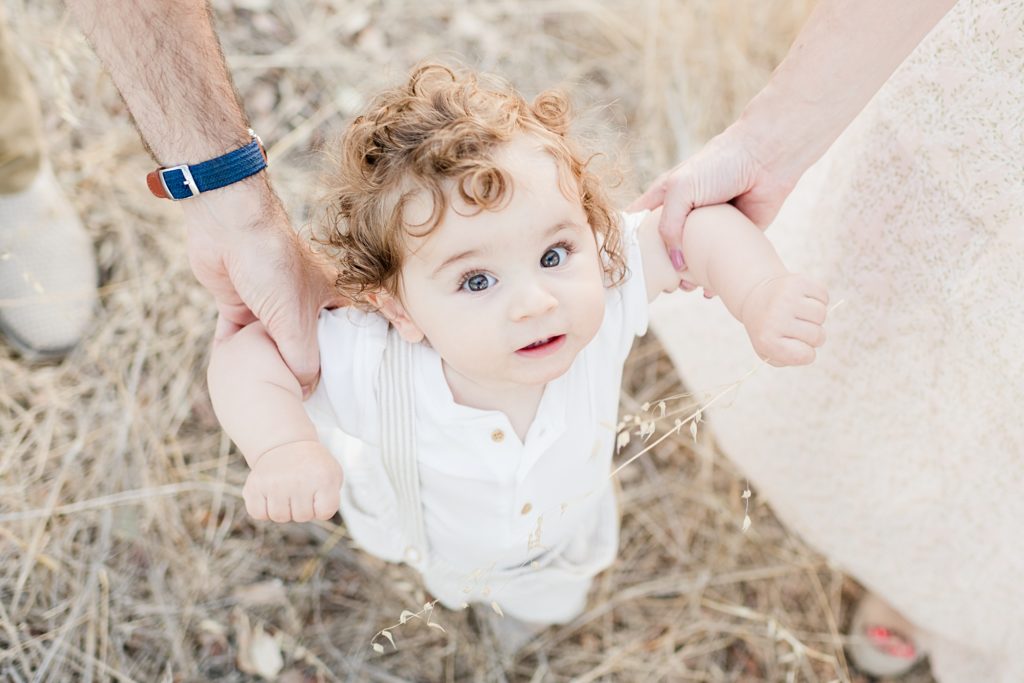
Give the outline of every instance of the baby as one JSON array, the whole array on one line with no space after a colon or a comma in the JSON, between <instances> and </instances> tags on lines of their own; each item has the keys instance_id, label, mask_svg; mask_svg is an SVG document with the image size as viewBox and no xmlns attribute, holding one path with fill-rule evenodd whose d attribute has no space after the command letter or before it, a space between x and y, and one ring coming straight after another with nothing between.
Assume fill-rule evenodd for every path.
<instances>
[{"instance_id":1,"label":"baby","mask_svg":"<svg viewBox=\"0 0 1024 683\"><path fill-rule=\"evenodd\" d=\"M775 365L810 364L824 339L827 294L823 286L787 271L762 233L730 205L696 209L686 223L681 271L674 267L657 232L658 214L617 214L569 132L570 116L565 96L547 91L530 103L505 83L430 64L416 69L405 84L384 92L346 130L329 184L332 201L322 243L333 257L343 306L320 314L321 380L308 402L260 322L253 323L214 349L208 382L217 416L252 468L243 492L250 515L279 522L329 519L339 508L353 539L369 553L419 569L428 590L449 608L482 601L527 624L565 623L583 610L589 584L616 556L619 524L610 471L623 366L634 338L646 331L648 302L686 282L714 291L746 329L759 355Z\"/></svg>"}]
</instances>

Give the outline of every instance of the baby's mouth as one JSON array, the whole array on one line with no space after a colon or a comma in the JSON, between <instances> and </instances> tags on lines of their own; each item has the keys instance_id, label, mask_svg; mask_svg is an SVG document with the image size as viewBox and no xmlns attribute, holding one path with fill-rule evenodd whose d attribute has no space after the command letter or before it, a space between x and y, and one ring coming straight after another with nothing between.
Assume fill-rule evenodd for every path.
<instances>
[{"instance_id":1,"label":"baby's mouth","mask_svg":"<svg viewBox=\"0 0 1024 683\"><path fill-rule=\"evenodd\" d=\"M531 351L543 348L555 344L565 337L563 334L541 339L519 349L519 351Z\"/></svg>"}]
</instances>

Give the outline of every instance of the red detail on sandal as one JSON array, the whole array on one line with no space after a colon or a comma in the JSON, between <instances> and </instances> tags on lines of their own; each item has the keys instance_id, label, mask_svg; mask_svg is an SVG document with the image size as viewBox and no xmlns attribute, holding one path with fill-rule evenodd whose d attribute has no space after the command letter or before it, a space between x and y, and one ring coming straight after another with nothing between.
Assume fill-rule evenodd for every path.
<instances>
[{"instance_id":1,"label":"red detail on sandal","mask_svg":"<svg viewBox=\"0 0 1024 683\"><path fill-rule=\"evenodd\" d=\"M891 656L908 660L916 658L918 654L914 645L898 634L882 626L870 626L865 628L865 635L872 641L874 646Z\"/></svg>"}]
</instances>

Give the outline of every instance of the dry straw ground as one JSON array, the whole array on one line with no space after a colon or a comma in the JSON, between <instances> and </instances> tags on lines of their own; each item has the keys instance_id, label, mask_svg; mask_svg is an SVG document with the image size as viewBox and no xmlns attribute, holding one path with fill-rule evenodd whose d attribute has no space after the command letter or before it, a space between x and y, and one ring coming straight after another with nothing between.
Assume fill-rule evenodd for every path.
<instances>
[{"instance_id":1,"label":"dry straw ground","mask_svg":"<svg viewBox=\"0 0 1024 683\"><path fill-rule=\"evenodd\" d=\"M480 614L434 610L446 634L414 620L392 631L398 647L374 652L371 636L428 600L409 571L374 560L351 548L338 523L283 526L250 522L238 495L246 470L212 417L203 379L215 310L188 270L177 208L148 197L141 178L152 167L115 91L59 3L4 0L9 20L39 88L51 158L95 239L102 270L102 304L92 334L61 364L27 368L6 346L0 349L0 678L7 681L247 681L279 668L278 681L863 681L843 660L840 634L857 588L778 523L754 491L749 532L742 533L744 479L718 454L702 425L696 445L685 431L634 462L620 474L624 515L620 561L598 579L586 613L569 625L549 630L510 663L498 658ZM394 81L415 61L445 50L474 65L503 73L528 93L563 84L604 123L609 140L633 166L623 187L632 189L722 127L769 75L808 9L809 0L445 1L216 0L214 6L228 60L254 126L269 144L275 183L301 224L318 148L382 81ZM627 367L623 413L681 390L656 339L639 342ZM925 670L907 680L931 681Z\"/></svg>"}]
</instances>

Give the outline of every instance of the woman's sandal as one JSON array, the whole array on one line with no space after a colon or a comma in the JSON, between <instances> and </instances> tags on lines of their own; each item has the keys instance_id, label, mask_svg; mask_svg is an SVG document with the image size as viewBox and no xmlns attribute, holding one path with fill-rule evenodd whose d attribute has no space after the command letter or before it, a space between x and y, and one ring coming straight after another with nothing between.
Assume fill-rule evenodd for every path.
<instances>
[{"instance_id":1,"label":"woman's sandal","mask_svg":"<svg viewBox=\"0 0 1024 683\"><path fill-rule=\"evenodd\" d=\"M852 622L847 650L849 657L858 670L875 677L888 677L899 676L907 672L925 657L924 651L914 641L915 627L897 612L875 595L868 593L858 603Z\"/></svg>"}]
</instances>

